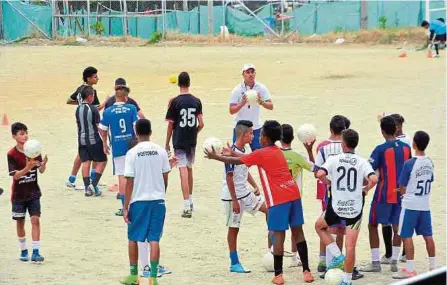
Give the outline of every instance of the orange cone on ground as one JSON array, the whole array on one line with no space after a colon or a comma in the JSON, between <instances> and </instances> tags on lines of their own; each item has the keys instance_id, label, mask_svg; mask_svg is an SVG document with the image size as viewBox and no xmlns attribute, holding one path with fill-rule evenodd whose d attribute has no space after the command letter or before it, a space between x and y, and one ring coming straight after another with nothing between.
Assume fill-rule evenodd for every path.
<instances>
[{"instance_id":1,"label":"orange cone on ground","mask_svg":"<svg viewBox=\"0 0 447 285\"><path fill-rule=\"evenodd\" d=\"M402 52L399 56L400 58L404 58L408 56L407 55L406 52Z\"/></svg>"},{"instance_id":2,"label":"orange cone on ground","mask_svg":"<svg viewBox=\"0 0 447 285\"><path fill-rule=\"evenodd\" d=\"M2 120L2 125L4 126L8 126L9 124L9 122L6 114L4 114Z\"/></svg>"},{"instance_id":3,"label":"orange cone on ground","mask_svg":"<svg viewBox=\"0 0 447 285\"><path fill-rule=\"evenodd\" d=\"M427 57L429 58L433 58L432 51L430 48L427 52Z\"/></svg>"}]
</instances>

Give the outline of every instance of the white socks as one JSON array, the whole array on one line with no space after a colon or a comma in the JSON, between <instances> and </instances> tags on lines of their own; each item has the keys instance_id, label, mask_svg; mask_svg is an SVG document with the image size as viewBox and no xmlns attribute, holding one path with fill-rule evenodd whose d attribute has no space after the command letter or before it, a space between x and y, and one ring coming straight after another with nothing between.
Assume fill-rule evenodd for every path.
<instances>
[{"instance_id":1,"label":"white socks","mask_svg":"<svg viewBox=\"0 0 447 285\"><path fill-rule=\"evenodd\" d=\"M20 247L20 248L22 251L27 249L26 244L26 237L19 237L18 239Z\"/></svg>"},{"instance_id":2,"label":"white socks","mask_svg":"<svg viewBox=\"0 0 447 285\"><path fill-rule=\"evenodd\" d=\"M414 260L408 260L407 258L406 265L406 269L409 273L410 272L414 271Z\"/></svg>"},{"instance_id":3,"label":"white socks","mask_svg":"<svg viewBox=\"0 0 447 285\"><path fill-rule=\"evenodd\" d=\"M193 203L192 194L189 194L189 200L191 206Z\"/></svg>"},{"instance_id":4,"label":"white socks","mask_svg":"<svg viewBox=\"0 0 447 285\"><path fill-rule=\"evenodd\" d=\"M372 248L371 251L372 256L372 260L373 262L376 261L380 261L380 249L378 248ZM394 251L394 248L393 249Z\"/></svg>"},{"instance_id":5,"label":"white socks","mask_svg":"<svg viewBox=\"0 0 447 285\"><path fill-rule=\"evenodd\" d=\"M352 280L352 273L350 273L344 272L343 278L343 282L348 283L346 284L351 284Z\"/></svg>"},{"instance_id":6,"label":"white socks","mask_svg":"<svg viewBox=\"0 0 447 285\"><path fill-rule=\"evenodd\" d=\"M191 204L189 198L188 200L184 200L184 209L187 210L191 210Z\"/></svg>"},{"instance_id":7,"label":"white socks","mask_svg":"<svg viewBox=\"0 0 447 285\"><path fill-rule=\"evenodd\" d=\"M144 271L146 267L149 267L149 262L150 244L147 242L138 242L138 254L140 269L142 271Z\"/></svg>"},{"instance_id":8,"label":"white socks","mask_svg":"<svg viewBox=\"0 0 447 285\"><path fill-rule=\"evenodd\" d=\"M429 270L433 270L436 269L436 257L429 257Z\"/></svg>"},{"instance_id":9,"label":"white socks","mask_svg":"<svg viewBox=\"0 0 447 285\"><path fill-rule=\"evenodd\" d=\"M33 240L32 245L33 250L39 250L40 248L40 241L34 241Z\"/></svg>"},{"instance_id":10,"label":"white socks","mask_svg":"<svg viewBox=\"0 0 447 285\"><path fill-rule=\"evenodd\" d=\"M400 250L400 246L392 246L392 255L391 260L393 261L397 261L399 257Z\"/></svg>"}]
</instances>

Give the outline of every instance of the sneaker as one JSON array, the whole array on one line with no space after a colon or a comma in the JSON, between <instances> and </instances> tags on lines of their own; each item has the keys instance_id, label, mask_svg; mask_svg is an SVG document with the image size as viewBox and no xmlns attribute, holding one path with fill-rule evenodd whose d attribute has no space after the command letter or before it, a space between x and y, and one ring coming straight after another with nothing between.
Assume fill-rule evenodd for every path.
<instances>
[{"instance_id":1,"label":"sneaker","mask_svg":"<svg viewBox=\"0 0 447 285\"><path fill-rule=\"evenodd\" d=\"M326 271L326 263L324 262L319 262L318 264L317 271L320 273L322 273Z\"/></svg>"},{"instance_id":2,"label":"sneaker","mask_svg":"<svg viewBox=\"0 0 447 285\"><path fill-rule=\"evenodd\" d=\"M44 257L40 255L38 250L33 250L33 255L32 253L31 261L36 262L42 262L44 261Z\"/></svg>"},{"instance_id":3,"label":"sneaker","mask_svg":"<svg viewBox=\"0 0 447 285\"><path fill-rule=\"evenodd\" d=\"M297 267L302 266L302 263L298 256L293 256L291 259L291 261L289 267Z\"/></svg>"},{"instance_id":4,"label":"sneaker","mask_svg":"<svg viewBox=\"0 0 447 285\"><path fill-rule=\"evenodd\" d=\"M98 197L102 195L102 193L99 189L98 187L94 187L94 192L96 197Z\"/></svg>"},{"instance_id":5,"label":"sneaker","mask_svg":"<svg viewBox=\"0 0 447 285\"><path fill-rule=\"evenodd\" d=\"M192 218L192 210L183 210L183 212L181 216L181 217L186 218Z\"/></svg>"},{"instance_id":6,"label":"sneaker","mask_svg":"<svg viewBox=\"0 0 447 285\"><path fill-rule=\"evenodd\" d=\"M310 283L314 281L313 277L311 273L312 272L306 271L304 271L303 274L303 281L307 283Z\"/></svg>"},{"instance_id":7,"label":"sneaker","mask_svg":"<svg viewBox=\"0 0 447 285\"><path fill-rule=\"evenodd\" d=\"M272 278L272 283L274 284L281 285L285 283L283 276L283 274L279 274L278 276L274 276L273 280Z\"/></svg>"},{"instance_id":8,"label":"sneaker","mask_svg":"<svg viewBox=\"0 0 447 285\"><path fill-rule=\"evenodd\" d=\"M20 260L25 262L29 261L28 250L26 249L27 250L23 250L21 251Z\"/></svg>"},{"instance_id":9,"label":"sneaker","mask_svg":"<svg viewBox=\"0 0 447 285\"><path fill-rule=\"evenodd\" d=\"M74 183L69 182L71 181L67 181L65 185L67 185L65 186L71 189L74 190L76 189L76 184Z\"/></svg>"},{"instance_id":10,"label":"sneaker","mask_svg":"<svg viewBox=\"0 0 447 285\"><path fill-rule=\"evenodd\" d=\"M374 261L371 263L366 265L359 268L359 271L364 272L381 272L381 268L380 261Z\"/></svg>"},{"instance_id":11,"label":"sneaker","mask_svg":"<svg viewBox=\"0 0 447 285\"><path fill-rule=\"evenodd\" d=\"M115 212L115 216L123 216L123 209L119 209L119 210L116 211L118 212Z\"/></svg>"},{"instance_id":12,"label":"sneaker","mask_svg":"<svg viewBox=\"0 0 447 285\"><path fill-rule=\"evenodd\" d=\"M416 271L409 272L405 268L398 271L398 272L392 275L392 278L395 279L405 279L413 277L417 275Z\"/></svg>"},{"instance_id":13,"label":"sneaker","mask_svg":"<svg viewBox=\"0 0 447 285\"><path fill-rule=\"evenodd\" d=\"M364 277L364 274L360 273L357 269L358 268L354 267L352 275L352 280L357 280Z\"/></svg>"},{"instance_id":14,"label":"sneaker","mask_svg":"<svg viewBox=\"0 0 447 285\"><path fill-rule=\"evenodd\" d=\"M120 281L121 284L128 285L138 285L138 275L129 275L125 277L124 278L124 279Z\"/></svg>"},{"instance_id":15,"label":"sneaker","mask_svg":"<svg viewBox=\"0 0 447 285\"><path fill-rule=\"evenodd\" d=\"M173 271L169 270L167 266L159 265L158 268L158 273L157 277L161 277L163 275L167 274L171 274L172 272Z\"/></svg>"},{"instance_id":16,"label":"sneaker","mask_svg":"<svg viewBox=\"0 0 447 285\"><path fill-rule=\"evenodd\" d=\"M331 262L331 263L327 265L327 270L333 269L334 268L338 266L343 263L344 259L345 261L345 256L342 254L337 257L334 257Z\"/></svg>"},{"instance_id":17,"label":"sneaker","mask_svg":"<svg viewBox=\"0 0 447 285\"><path fill-rule=\"evenodd\" d=\"M390 265L391 272L398 272L399 270L397 266L397 260L393 260Z\"/></svg>"},{"instance_id":18,"label":"sneaker","mask_svg":"<svg viewBox=\"0 0 447 285\"><path fill-rule=\"evenodd\" d=\"M406 259L406 255L401 255L399 260L401 261L399 262L406 263L407 257Z\"/></svg>"},{"instance_id":19,"label":"sneaker","mask_svg":"<svg viewBox=\"0 0 447 285\"><path fill-rule=\"evenodd\" d=\"M94 192L94 187L91 185L89 185L85 190L85 196L87 197L89 197L93 196Z\"/></svg>"},{"instance_id":20,"label":"sneaker","mask_svg":"<svg viewBox=\"0 0 447 285\"><path fill-rule=\"evenodd\" d=\"M319 278L324 280L325 279L325 275L327 271L322 272L319 276Z\"/></svg>"},{"instance_id":21,"label":"sneaker","mask_svg":"<svg viewBox=\"0 0 447 285\"><path fill-rule=\"evenodd\" d=\"M432 57L436 58L440 58L440 56L441 55L437 54Z\"/></svg>"},{"instance_id":22,"label":"sneaker","mask_svg":"<svg viewBox=\"0 0 447 285\"><path fill-rule=\"evenodd\" d=\"M251 271L247 269L246 269L241 265L243 264L238 263L237 264L231 265L230 268L230 272L237 273L250 273Z\"/></svg>"},{"instance_id":23,"label":"sneaker","mask_svg":"<svg viewBox=\"0 0 447 285\"><path fill-rule=\"evenodd\" d=\"M380 264L391 264L391 257L387 258L386 255L383 255L380 261Z\"/></svg>"}]
</instances>

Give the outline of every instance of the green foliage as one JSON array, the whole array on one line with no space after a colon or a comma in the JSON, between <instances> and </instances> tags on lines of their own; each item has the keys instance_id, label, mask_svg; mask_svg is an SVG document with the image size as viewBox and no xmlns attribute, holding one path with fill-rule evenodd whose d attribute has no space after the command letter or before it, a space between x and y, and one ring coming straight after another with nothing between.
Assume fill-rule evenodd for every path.
<instances>
[{"instance_id":1,"label":"green foliage","mask_svg":"<svg viewBox=\"0 0 447 285\"><path fill-rule=\"evenodd\" d=\"M379 24L379 28L382 29L386 29L386 26L387 20L386 16L381 16L378 20Z\"/></svg>"},{"instance_id":2,"label":"green foliage","mask_svg":"<svg viewBox=\"0 0 447 285\"><path fill-rule=\"evenodd\" d=\"M154 32L151 36L148 41L148 44L154 44L161 41L162 39L162 33L159 31L155 31L157 32Z\"/></svg>"},{"instance_id":3,"label":"green foliage","mask_svg":"<svg viewBox=\"0 0 447 285\"><path fill-rule=\"evenodd\" d=\"M343 28L339 26L338 26L334 29L334 33L337 34L342 33L343 32Z\"/></svg>"},{"instance_id":4,"label":"green foliage","mask_svg":"<svg viewBox=\"0 0 447 285\"><path fill-rule=\"evenodd\" d=\"M91 25L91 29L93 29L94 30L96 35L100 36L103 32L104 34L105 29L103 23L101 21L97 21L95 24Z\"/></svg>"}]
</instances>

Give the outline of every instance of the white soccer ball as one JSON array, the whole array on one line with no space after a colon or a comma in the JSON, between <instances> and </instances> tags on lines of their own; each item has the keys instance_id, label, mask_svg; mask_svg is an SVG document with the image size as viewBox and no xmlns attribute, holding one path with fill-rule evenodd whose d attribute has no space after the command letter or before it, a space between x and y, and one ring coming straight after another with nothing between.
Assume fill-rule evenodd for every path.
<instances>
[{"instance_id":1,"label":"white soccer ball","mask_svg":"<svg viewBox=\"0 0 447 285\"><path fill-rule=\"evenodd\" d=\"M325 279L324 277L325 282L331 285L339 285L342 283L343 279L344 271L338 268L328 270L325 274Z\"/></svg>"},{"instance_id":2,"label":"white soccer ball","mask_svg":"<svg viewBox=\"0 0 447 285\"><path fill-rule=\"evenodd\" d=\"M39 141L35 140L28 140L24 145L24 152L27 157L33 159L41 155L42 149L42 147Z\"/></svg>"},{"instance_id":3,"label":"white soccer ball","mask_svg":"<svg viewBox=\"0 0 447 285\"><path fill-rule=\"evenodd\" d=\"M262 264L264 268L267 272L274 272L274 259L273 255L269 250L264 256L262 260Z\"/></svg>"},{"instance_id":4,"label":"white soccer ball","mask_svg":"<svg viewBox=\"0 0 447 285\"><path fill-rule=\"evenodd\" d=\"M207 138L203 143L203 150L207 150L208 152L212 152L212 148L214 148L215 152L219 154L222 152L223 148L223 144L221 140L215 137L209 137L211 138Z\"/></svg>"},{"instance_id":5,"label":"white soccer ball","mask_svg":"<svg viewBox=\"0 0 447 285\"><path fill-rule=\"evenodd\" d=\"M315 127L311 124L304 124L300 126L299 126L297 130L297 135L299 140L303 143L309 143L315 140L316 138L317 133Z\"/></svg>"},{"instance_id":6,"label":"white soccer ball","mask_svg":"<svg viewBox=\"0 0 447 285\"><path fill-rule=\"evenodd\" d=\"M256 91L254 90L248 90L250 91L246 91L245 94L247 98L248 103L249 105L253 105L257 104L257 97L258 95Z\"/></svg>"}]
</instances>

